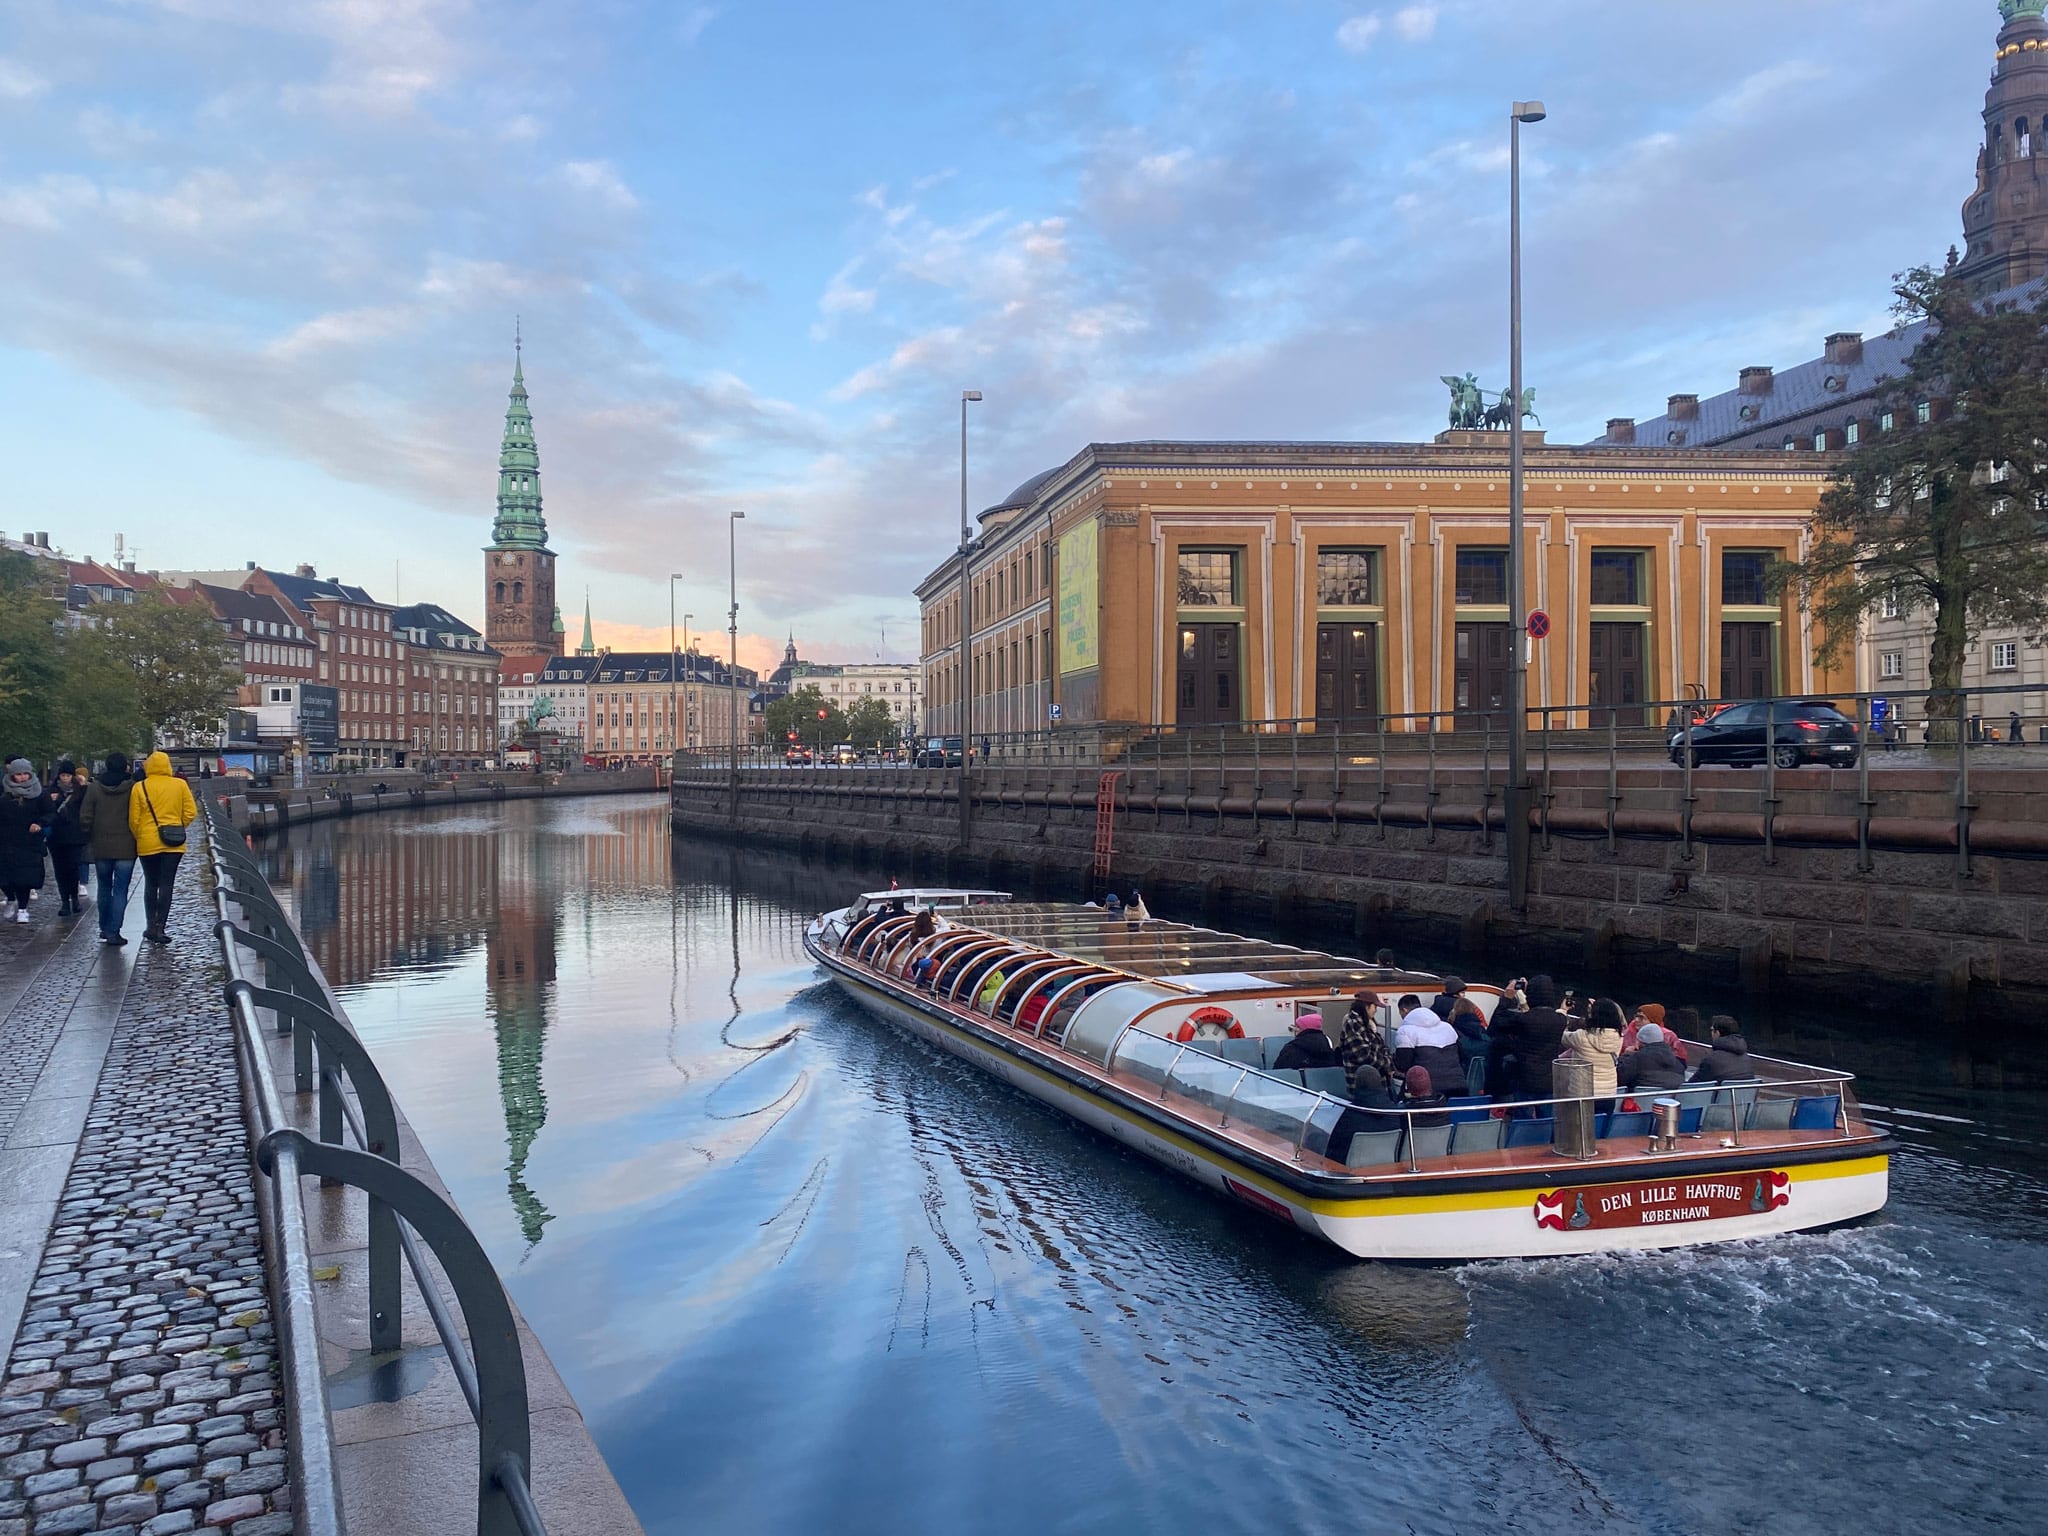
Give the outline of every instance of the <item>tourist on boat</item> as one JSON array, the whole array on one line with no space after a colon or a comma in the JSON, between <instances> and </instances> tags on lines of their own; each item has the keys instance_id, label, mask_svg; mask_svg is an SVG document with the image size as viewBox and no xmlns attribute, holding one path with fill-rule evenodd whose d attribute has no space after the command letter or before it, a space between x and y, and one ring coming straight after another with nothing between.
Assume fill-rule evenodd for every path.
<instances>
[{"instance_id":1,"label":"tourist on boat","mask_svg":"<svg viewBox=\"0 0 2048 1536\"><path fill-rule=\"evenodd\" d=\"M1133 890L1126 906L1126 918L1128 922L1139 923L1150 921L1151 916L1140 892Z\"/></svg>"},{"instance_id":2,"label":"tourist on boat","mask_svg":"<svg viewBox=\"0 0 2048 1536\"><path fill-rule=\"evenodd\" d=\"M920 941L931 937L937 932L936 915L930 907L926 906L918 909L913 922L913 937Z\"/></svg>"},{"instance_id":3,"label":"tourist on boat","mask_svg":"<svg viewBox=\"0 0 2048 1536\"><path fill-rule=\"evenodd\" d=\"M1616 1070L1619 1086L1629 1089L1659 1090L1681 1087L1685 1082L1685 1068L1661 1025L1645 1021L1636 1030L1636 1046L1622 1054Z\"/></svg>"},{"instance_id":4,"label":"tourist on boat","mask_svg":"<svg viewBox=\"0 0 2048 1536\"><path fill-rule=\"evenodd\" d=\"M1296 1017L1294 1038L1285 1045L1274 1059L1273 1070L1298 1070L1341 1066L1336 1049L1325 1035L1319 1013L1308 1013Z\"/></svg>"},{"instance_id":5,"label":"tourist on boat","mask_svg":"<svg viewBox=\"0 0 2048 1536\"><path fill-rule=\"evenodd\" d=\"M994 967L990 972L978 995L978 1006L982 1012L992 1014L1003 989L1007 985L1008 977L999 967Z\"/></svg>"},{"instance_id":6,"label":"tourist on boat","mask_svg":"<svg viewBox=\"0 0 2048 1536\"><path fill-rule=\"evenodd\" d=\"M1383 1080L1392 1072L1392 1054L1378 1016L1384 1001L1371 989L1362 989L1355 994L1353 1004L1342 1025L1338 1047L1342 1065L1348 1077L1354 1079L1360 1068L1371 1065Z\"/></svg>"},{"instance_id":7,"label":"tourist on boat","mask_svg":"<svg viewBox=\"0 0 2048 1536\"><path fill-rule=\"evenodd\" d=\"M1486 1083L1496 1101L1513 1102L1551 1098L1551 1064L1562 1048L1563 1034L1572 1024L1558 1008L1559 994L1555 981L1545 973L1529 978L1525 989L1529 1006L1495 1019L1489 1031Z\"/></svg>"},{"instance_id":8,"label":"tourist on boat","mask_svg":"<svg viewBox=\"0 0 2048 1536\"><path fill-rule=\"evenodd\" d=\"M1433 1128L1450 1124L1449 1095L1436 1088L1427 1069L1418 1065L1407 1069L1403 1081L1405 1091L1401 1107L1411 1113L1403 1117L1411 1128Z\"/></svg>"},{"instance_id":9,"label":"tourist on boat","mask_svg":"<svg viewBox=\"0 0 2048 1536\"><path fill-rule=\"evenodd\" d=\"M1396 1072L1406 1074L1418 1067L1426 1072L1434 1085L1434 1091L1446 1095L1462 1091L1467 1073L1458 1050L1459 1035L1456 1029L1412 995L1402 998L1403 1019L1396 1035L1393 1062Z\"/></svg>"},{"instance_id":10,"label":"tourist on boat","mask_svg":"<svg viewBox=\"0 0 2048 1536\"><path fill-rule=\"evenodd\" d=\"M1619 1004L1604 997L1590 1004L1586 1026L1567 1030L1562 1038L1565 1058L1591 1067L1596 1105L1602 1112L1610 1110L1617 1091L1617 1065L1622 1049L1623 1016Z\"/></svg>"},{"instance_id":11,"label":"tourist on boat","mask_svg":"<svg viewBox=\"0 0 2048 1536\"><path fill-rule=\"evenodd\" d=\"M1383 947L1376 951L1373 963L1376 969L1385 970L1394 970L1398 968L1393 950Z\"/></svg>"},{"instance_id":12,"label":"tourist on boat","mask_svg":"<svg viewBox=\"0 0 2048 1536\"><path fill-rule=\"evenodd\" d=\"M1738 1022L1729 1015L1715 1015L1709 1022L1711 1049L1690 1080L1694 1083L1722 1083L1751 1080L1756 1074L1750 1061L1746 1039L1741 1035Z\"/></svg>"},{"instance_id":13,"label":"tourist on boat","mask_svg":"<svg viewBox=\"0 0 2048 1536\"><path fill-rule=\"evenodd\" d=\"M1639 1005L1630 1017L1623 1032L1623 1053L1634 1051L1637 1047L1639 1032L1642 1026L1647 1023L1662 1027L1665 1022L1665 1011L1661 1004L1645 1003Z\"/></svg>"},{"instance_id":14,"label":"tourist on boat","mask_svg":"<svg viewBox=\"0 0 2048 1536\"><path fill-rule=\"evenodd\" d=\"M1466 983L1460 978L1454 976L1443 978L1439 994L1430 1003L1431 1010L1444 1022L1451 1022L1458 1001L1466 992Z\"/></svg>"},{"instance_id":15,"label":"tourist on boat","mask_svg":"<svg viewBox=\"0 0 2048 1536\"><path fill-rule=\"evenodd\" d=\"M1358 1134L1401 1130L1405 1128L1405 1118L1396 1112L1396 1101L1388 1094L1385 1078L1379 1070L1369 1065L1360 1067L1351 1079L1350 1104L1341 1114L1330 1134L1328 1155L1334 1162L1348 1162L1353 1137Z\"/></svg>"},{"instance_id":16,"label":"tourist on boat","mask_svg":"<svg viewBox=\"0 0 2048 1536\"><path fill-rule=\"evenodd\" d=\"M1458 1048L1461 1061L1468 1070L1475 1060L1483 1060L1487 1054L1488 1042L1487 1019L1479 1006L1468 997L1460 996L1455 1003L1449 1022L1458 1036Z\"/></svg>"}]
</instances>

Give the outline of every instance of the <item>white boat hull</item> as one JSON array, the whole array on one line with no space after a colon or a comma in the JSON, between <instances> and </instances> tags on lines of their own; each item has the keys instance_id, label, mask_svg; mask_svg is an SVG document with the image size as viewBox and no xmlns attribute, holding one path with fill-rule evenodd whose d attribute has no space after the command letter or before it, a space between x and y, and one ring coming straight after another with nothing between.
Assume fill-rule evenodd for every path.
<instances>
[{"instance_id":1,"label":"white boat hull","mask_svg":"<svg viewBox=\"0 0 2048 1536\"><path fill-rule=\"evenodd\" d=\"M1755 1172L1715 1176L1673 1175L1673 1195L1654 1214L1678 1219L1612 1226L1572 1225L1579 1213L1544 1224L1540 1202L1551 1192L1533 1182L1481 1193L1429 1194L1424 1179L1404 1178L1391 1193L1329 1198L1311 1197L1060 1076L990 1044L868 983L819 953L837 980L866 1010L1195 1181L1362 1258L1443 1262L1546 1257L1717 1244L1834 1226L1869 1215L1885 1206L1888 1190L1888 1157L1864 1144L1845 1148L1842 1160L1793 1164L1776 1175L1787 1183L1782 1200L1767 1210L1692 1220L1688 1213L1707 1208L1687 1201L1691 1187L1759 1177ZM1583 1180L1587 1165L1559 1163ZM1630 1190L1644 1183L1639 1169L1630 1175Z\"/></svg>"}]
</instances>

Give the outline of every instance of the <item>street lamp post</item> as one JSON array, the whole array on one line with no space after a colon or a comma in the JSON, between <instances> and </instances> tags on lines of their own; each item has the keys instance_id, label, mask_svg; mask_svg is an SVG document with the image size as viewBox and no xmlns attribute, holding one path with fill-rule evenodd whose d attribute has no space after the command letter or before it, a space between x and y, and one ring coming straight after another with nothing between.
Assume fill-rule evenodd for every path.
<instances>
[{"instance_id":1,"label":"street lamp post","mask_svg":"<svg viewBox=\"0 0 2048 1536\"><path fill-rule=\"evenodd\" d=\"M678 716L678 685L677 674L680 664L680 654L676 645L676 619L675 584L682 578L680 573L671 573L669 577L669 595L671 642L671 666L670 670L671 690L668 742L672 760L678 747L677 732Z\"/></svg>"},{"instance_id":2,"label":"street lamp post","mask_svg":"<svg viewBox=\"0 0 2048 1536\"><path fill-rule=\"evenodd\" d=\"M964 390L961 397L960 453L960 608L960 660L962 757L960 784L960 843L964 853L971 837L971 814L970 769L973 759L973 718L974 684L971 646L972 614L970 571L970 535L967 468L967 442L968 404L982 401L980 390Z\"/></svg>"},{"instance_id":3,"label":"street lamp post","mask_svg":"<svg viewBox=\"0 0 2048 1536\"><path fill-rule=\"evenodd\" d=\"M1510 219L1509 499L1508 587L1511 655L1508 682L1508 780L1504 802L1507 839L1509 905L1517 913L1527 909L1531 837L1527 751L1527 670L1529 645L1524 570L1524 506L1520 164L1520 127L1543 121L1547 114L1541 101L1514 102L1511 111Z\"/></svg>"},{"instance_id":4,"label":"street lamp post","mask_svg":"<svg viewBox=\"0 0 2048 1536\"><path fill-rule=\"evenodd\" d=\"M691 653L691 637L690 628L695 614L685 612L683 616L683 655L687 658ZM683 705L687 721L695 721L694 705L687 685L683 694ZM693 731L686 726L682 730L682 740L685 751L694 747ZM695 674L692 664L690 682L694 684Z\"/></svg>"},{"instance_id":5,"label":"street lamp post","mask_svg":"<svg viewBox=\"0 0 2048 1536\"><path fill-rule=\"evenodd\" d=\"M747 515L741 510L732 510L729 515L729 571L730 585L729 638L730 652L728 686L730 698L730 749L729 794L730 820L737 826L738 796L739 728L737 701L737 620L736 549L737 523Z\"/></svg>"}]
</instances>

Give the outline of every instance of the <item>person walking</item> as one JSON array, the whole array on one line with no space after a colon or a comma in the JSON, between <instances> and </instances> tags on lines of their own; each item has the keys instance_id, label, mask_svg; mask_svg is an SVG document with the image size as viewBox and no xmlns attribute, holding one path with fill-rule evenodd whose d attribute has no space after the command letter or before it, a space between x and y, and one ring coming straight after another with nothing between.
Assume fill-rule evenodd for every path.
<instances>
[{"instance_id":1,"label":"person walking","mask_svg":"<svg viewBox=\"0 0 2048 1536\"><path fill-rule=\"evenodd\" d=\"M145 883L146 941L160 945L170 944L167 926L177 868L184 854L187 827L198 817L197 805L186 782L174 775L167 754L157 750L145 760L143 780L132 788L128 817Z\"/></svg>"},{"instance_id":2,"label":"person walking","mask_svg":"<svg viewBox=\"0 0 2048 1536\"><path fill-rule=\"evenodd\" d=\"M29 906L32 892L43 887L45 835L52 803L28 759L16 758L8 762L0 788L0 896L12 905L13 921L24 926L30 922Z\"/></svg>"},{"instance_id":3,"label":"person walking","mask_svg":"<svg viewBox=\"0 0 2048 1536\"><path fill-rule=\"evenodd\" d=\"M93 863L100 942L113 947L128 943L121 931L137 857L136 843L128 821L131 787L129 758L118 751L106 756L98 775L88 783L80 808L79 823L87 838L86 853Z\"/></svg>"},{"instance_id":4,"label":"person walking","mask_svg":"<svg viewBox=\"0 0 2048 1536\"><path fill-rule=\"evenodd\" d=\"M80 874L89 840L79 821L86 792L86 776L80 773L70 758L59 760L53 781L51 819L48 834L50 858L61 900L60 915L75 915L82 911L80 900Z\"/></svg>"}]
</instances>

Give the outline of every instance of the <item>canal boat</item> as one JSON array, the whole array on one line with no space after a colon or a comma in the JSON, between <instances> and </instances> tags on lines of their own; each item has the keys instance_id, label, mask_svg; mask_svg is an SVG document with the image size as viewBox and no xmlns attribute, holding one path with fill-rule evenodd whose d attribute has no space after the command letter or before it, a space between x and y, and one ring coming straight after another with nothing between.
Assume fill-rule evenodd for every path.
<instances>
[{"instance_id":1,"label":"canal boat","mask_svg":"<svg viewBox=\"0 0 2048 1536\"><path fill-rule=\"evenodd\" d=\"M1874 1214L1886 1204L1891 1140L1864 1119L1847 1073L1752 1054L1753 1081L1636 1094L1607 1113L1583 1096L1498 1105L1476 1095L1452 1099L1448 1125L1396 1110L1397 1129L1350 1135L1342 1070L1278 1071L1271 1063L1306 1015L1315 1014L1334 1043L1359 988L1386 999L1376 1023L1391 1036L1396 998L1435 995L1440 978L1152 918L1142 910L1019 902L995 890L919 889L870 893L808 925L805 948L862 1007L1214 1191L1362 1258L1447 1262L1711 1245L1836 1226ZM1475 985L1466 994L1490 1017L1504 1003L1501 989Z\"/></svg>"}]
</instances>

